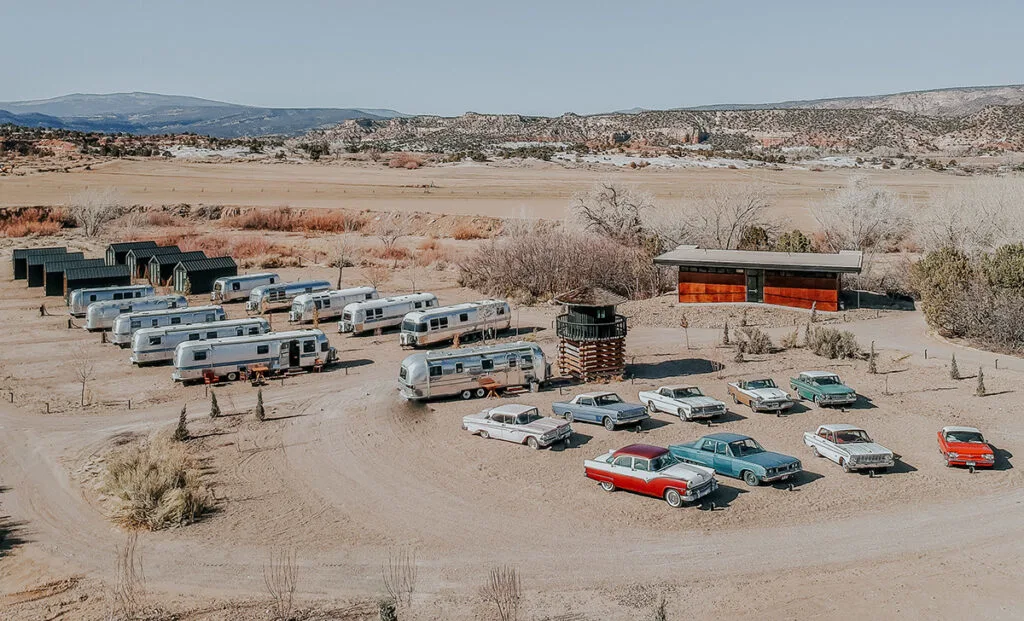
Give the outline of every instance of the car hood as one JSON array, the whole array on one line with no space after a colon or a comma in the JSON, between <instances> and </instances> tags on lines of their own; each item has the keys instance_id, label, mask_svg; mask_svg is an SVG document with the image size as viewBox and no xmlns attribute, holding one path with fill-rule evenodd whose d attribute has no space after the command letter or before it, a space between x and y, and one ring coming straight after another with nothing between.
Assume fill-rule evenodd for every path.
<instances>
[{"instance_id":1,"label":"car hood","mask_svg":"<svg viewBox=\"0 0 1024 621\"><path fill-rule=\"evenodd\" d=\"M962 455L965 454L975 455L986 454L994 454L994 451L990 445L983 443L948 442L947 442L947 447L950 452L955 452Z\"/></svg>"},{"instance_id":2,"label":"car hood","mask_svg":"<svg viewBox=\"0 0 1024 621\"><path fill-rule=\"evenodd\" d=\"M593 406L601 409L624 413L632 413L638 411L645 411L645 407L627 403L616 403L607 405Z\"/></svg>"},{"instance_id":3,"label":"car hood","mask_svg":"<svg viewBox=\"0 0 1024 621\"><path fill-rule=\"evenodd\" d=\"M707 396L703 396L699 397L691 397L679 399L674 399L680 403L692 407L710 407L723 405L723 402Z\"/></svg>"},{"instance_id":4,"label":"car hood","mask_svg":"<svg viewBox=\"0 0 1024 621\"><path fill-rule=\"evenodd\" d=\"M891 455L892 451L877 443L872 442L870 443L853 443L837 445L851 455L869 455L886 454Z\"/></svg>"},{"instance_id":5,"label":"car hood","mask_svg":"<svg viewBox=\"0 0 1024 621\"><path fill-rule=\"evenodd\" d=\"M788 399L789 395L785 391L778 388L764 388L760 389L746 389L747 392L759 399L764 400L771 400Z\"/></svg>"},{"instance_id":6,"label":"car hood","mask_svg":"<svg viewBox=\"0 0 1024 621\"><path fill-rule=\"evenodd\" d=\"M678 463L657 473L661 476L687 481L688 486L698 486L703 484L713 478L713 472L701 467L683 463Z\"/></svg>"},{"instance_id":7,"label":"car hood","mask_svg":"<svg viewBox=\"0 0 1024 621\"><path fill-rule=\"evenodd\" d=\"M550 417L545 417L526 425L516 426L522 430L534 433L543 434L556 429L569 426L571 424L563 420Z\"/></svg>"},{"instance_id":8,"label":"car hood","mask_svg":"<svg viewBox=\"0 0 1024 621\"><path fill-rule=\"evenodd\" d=\"M845 395L854 393L854 390L844 385L818 385L808 384L823 394L830 395Z\"/></svg>"},{"instance_id":9,"label":"car hood","mask_svg":"<svg viewBox=\"0 0 1024 621\"><path fill-rule=\"evenodd\" d=\"M764 468L776 468L788 465L798 461L795 457L767 451L765 452L746 456L739 458L735 458L740 461L744 461L758 465Z\"/></svg>"}]
</instances>

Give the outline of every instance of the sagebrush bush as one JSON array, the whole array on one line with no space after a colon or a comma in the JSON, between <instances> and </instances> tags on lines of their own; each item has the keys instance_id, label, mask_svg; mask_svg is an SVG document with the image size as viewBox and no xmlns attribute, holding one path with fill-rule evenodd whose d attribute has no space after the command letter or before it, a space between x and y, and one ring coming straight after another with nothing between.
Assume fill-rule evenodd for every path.
<instances>
[{"instance_id":1,"label":"sagebrush bush","mask_svg":"<svg viewBox=\"0 0 1024 621\"><path fill-rule=\"evenodd\" d=\"M24 209L5 219L0 221L0 234L6 237L15 238L25 237L33 235L38 236L50 236L59 233L64 226L62 214L58 211L36 208Z\"/></svg>"},{"instance_id":2,"label":"sagebrush bush","mask_svg":"<svg viewBox=\"0 0 1024 621\"><path fill-rule=\"evenodd\" d=\"M184 444L173 441L169 435L160 434L113 451L106 459L102 482L102 491L113 499L112 519L126 527L154 530L190 523L214 507L212 496L202 480L201 472Z\"/></svg>"},{"instance_id":3,"label":"sagebrush bush","mask_svg":"<svg viewBox=\"0 0 1024 621\"><path fill-rule=\"evenodd\" d=\"M799 345L799 334L798 329L794 328L792 331L783 336L780 343L782 347L788 349L797 348Z\"/></svg>"},{"instance_id":4,"label":"sagebrush bush","mask_svg":"<svg viewBox=\"0 0 1024 621\"><path fill-rule=\"evenodd\" d=\"M416 154L405 152L400 152L393 156L387 165L392 168L416 169L423 165L423 158Z\"/></svg>"},{"instance_id":5,"label":"sagebrush bush","mask_svg":"<svg viewBox=\"0 0 1024 621\"><path fill-rule=\"evenodd\" d=\"M754 327L742 327L739 332L737 342L737 347L740 352L750 354L766 354L771 352L774 346L770 338L766 333L759 329Z\"/></svg>"},{"instance_id":6,"label":"sagebrush bush","mask_svg":"<svg viewBox=\"0 0 1024 621\"><path fill-rule=\"evenodd\" d=\"M357 231L363 228L365 221L360 217L333 210L313 210L303 211L281 206L281 208L261 208L251 209L222 218L223 224L230 227L251 230L268 230L290 232L322 232L339 233L349 231Z\"/></svg>"},{"instance_id":7,"label":"sagebrush bush","mask_svg":"<svg viewBox=\"0 0 1024 621\"><path fill-rule=\"evenodd\" d=\"M817 355L832 359L855 358L860 357L861 349L854 335L850 332L822 326L811 330L808 335L807 347Z\"/></svg>"},{"instance_id":8,"label":"sagebrush bush","mask_svg":"<svg viewBox=\"0 0 1024 621\"><path fill-rule=\"evenodd\" d=\"M453 232L452 237L457 240L463 240L484 239L489 235L478 227L468 223L464 223L457 225Z\"/></svg>"}]
</instances>

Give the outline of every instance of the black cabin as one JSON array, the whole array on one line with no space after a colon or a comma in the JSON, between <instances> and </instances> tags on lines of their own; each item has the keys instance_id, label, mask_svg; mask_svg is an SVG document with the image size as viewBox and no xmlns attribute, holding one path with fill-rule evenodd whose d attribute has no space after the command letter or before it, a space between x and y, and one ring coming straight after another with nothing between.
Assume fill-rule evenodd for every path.
<instances>
[{"instance_id":1,"label":"black cabin","mask_svg":"<svg viewBox=\"0 0 1024 621\"><path fill-rule=\"evenodd\" d=\"M96 266L70 269L65 271L64 296L75 289L132 285L132 278L128 265L117 265L113 266L100 265Z\"/></svg>"},{"instance_id":2,"label":"black cabin","mask_svg":"<svg viewBox=\"0 0 1024 621\"><path fill-rule=\"evenodd\" d=\"M46 248L23 249L15 249L12 254L13 280L23 280L27 278L27 259L31 256L39 254L48 254L52 255L61 254L65 254L67 251L66 247L44 247Z\"/></svg>"},{"instance_id":3,"label":"black cabin","mask_svg":"<svg viewBox=\"0 0 1024 621\"><path fill-rule=\"evenodd\" d=\"M225 256L182 262L176 265L173 272L174 291L180 293L198 294L212 292L215 281L219 278L238 275L237 265L233 259Z\"/></svg>"},{"instance_id":4,"label":"black cabin","mask_svg":"<svg viewBox=\"0 0 1024 621\"><path fill-rule=\"evenodd\" d=\"M26 261L27 269L27 283L29 287L42 287L44 284L44 266L47 261L52 261L57 258L65 258L69 260L80 260L85 258L83 252L69 252L62 254L37 254L29 256Z\"/></svg>"},{"instance_id":5,"label":"black cabin","mask_svg":"<svg viewBox=\"0 0 1024 621\"><path fill-rule=\"evenodd\" d=\"M89 259L67 260L58 255L56 259L48 260L44 265L44 292L46 296L60 296L64 294L64 276L66 271L80 268L100 266L104 265L104 259Z\"/></svg>"}]
</instances>

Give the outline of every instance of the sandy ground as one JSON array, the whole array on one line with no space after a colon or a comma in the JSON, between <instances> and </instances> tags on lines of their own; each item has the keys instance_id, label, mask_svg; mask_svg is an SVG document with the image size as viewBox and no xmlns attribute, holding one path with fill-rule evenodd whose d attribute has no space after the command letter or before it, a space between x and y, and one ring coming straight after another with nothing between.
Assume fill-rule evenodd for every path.
<instances>
[{"instance_id":1,"label":"sandy ground","mask_svg":"<svg viewBox=\"0 0 1024 621\"><path fill-rule=\"evenodd\" d=\"M974 380L950 381L944 354L989 366L992 356L933 340L916 312L822 314L823 319L853 330L863 342L877 340L881 375L868 375L864 361L832 362L799 349L734 364L730 351L718 346L717 317L737 316L740 306L694 309L689 351L670 304L661 298L633 311L637 320L628 340L629 379L606 386L635 401L637 391L679 381L695 382L715 397L726 398L726 382L743 376L768 375L781 384L801 369L833 369L866 397L847 413L798 405L790 416L777 417L735 408L711 429L748 433L770 449L801 457L806 471L793 484L755 488L727 478L711 503L672 511L664 502L623 492L607 494L582 476L582 460L636 440L661 445L694 439L710 430L661 414L637 432L576 423L571 445L541 451L471 436L459 429L461 416L502 401L439 401L413 406L397 398L394 377L404 355L394 333L356 338L329 332L343 363L325 373L293 377L264 388L270 420L259 424L251 415L256 392L243 383L217 388L224 418L210 420L204 386L174 386L168 367L132 368L126 352L68 324L48 297L52 317L38 317L41 292L11 281L8 255L0 256L0 322L20 328L1 330L0 515L13 530L0 563L0 609L18 619L102 619L110 607L116 548L126 534L108 521L94 481L100 458L119 440L171 428L183 403L189 407L194 446L217 497L217 511L192 526L140 535L150 603L192 619L267 619L263 569L273 549L292 548L298 557L300 606L333 612L319 618L374 618L373 599L382 594L381 566L393 548L414 549L420 573L410 619L473 619L494 617L477 593L491 566L514 563L523 573L525 619L646 619L663 596L671 617L726 614L739 619L870 617L961 618L966 610L985 619L1020 618L1020 559L1024 550L1024 481L1013 454L1024 455L1024 432L1019 415L1021 361L1005 359L999 370L986 366L987 398L973 397ZM900 466L886 475L846 474L833 463L810 456L800 434L825 422L853 422L904 457ZM948 423L980 426L1000 452L996 470L975 474L943 466L934 433ZM453 285L453 273L420 268L381 289L402 291L411 277L447 304L481 296ZM514 318L553 356L553 306L516 308ZM748 317L778 338L800 316L756 310ZM88 383L89 408L77 408L80 387L73 374L83 356L96 362L96 377ZM587 387L571 386L521 397L542 409ZM279 269L283 276L333 277L333 269ZM362 284L358 268L347 270L352 284ZM233 304L229 316L245 314Z\"/></svg>"},{"instance_id":2,"label":"sandy ground","mask_svg":"<svg viewBox=\"0 0 1024 621\"><path fill-rule=\"evenodd\" d=\"M595 182L609 178L642 186L667 204L714 185L755 183L767 186L776 214L797 227L814 228L808 207L823 200L828 192L845 184L851 176L864 176L917 202L970 179L931 171L852 171L833 169L817 172L793 168L744 170L712 169L658 170L651 168L636 171L613 168L571 169L559 164L534 161L514 166L506 163L484 164L448 164L412 170L390 169L380 164L210 163L195 162L119 160L80 170L0 177L0 206L65 205L71 196L85 188L114 187L132 204L157 205L181 203L250 206L335 207L384 211L416 211L508 217L560 218L572 193L589 189Z\"/></svg>"}]
</instances>

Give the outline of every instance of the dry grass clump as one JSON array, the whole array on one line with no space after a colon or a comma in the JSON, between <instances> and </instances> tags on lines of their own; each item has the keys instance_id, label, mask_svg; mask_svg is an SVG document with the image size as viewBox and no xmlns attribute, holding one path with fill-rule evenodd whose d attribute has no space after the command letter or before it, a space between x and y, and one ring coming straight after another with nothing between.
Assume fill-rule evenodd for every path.
<instances>
[{"instance_id":1,"label":"dry grass clump","mask_svg":"<svg viewBox=\"0 0 1024 621\"><path fill-rule=\"evenodd\" d=\"M338 211L325 210L296 211L286 207L280 208L266 208L252 209L233 215L224 217L222 221L226 226L250 230L268 230L290 232L325 232L336 233L360 230L366 224L363 218Z\"/></svg>"},{"instance_id":2,"label":"dry grass clump","mask_svg":"<svg viewBox=\"0 0 1024 621\"><path fill-rule=\"evenodd\" d=\"M270 253L274 245L264 237L253 235L247 235L247 236L236 239L231 243L232 250L230 255L237 258L248 258L272 254Z\"/></svg>"},{"instance_id":3,"label":"dry grass clump","mask_svg":"<svg viewBox=\"0 0 1024 621\"><path fill-rule=\"evenodd\" d=\"M167 226L171 226L177 223L177 219L170 213L163 211L151 211L146 214L146 220L149 225L162 227Z\"/></svg>"},{"instance_id":4,"label":"dry grass clump","mask_svg":"<svg viewBox=\"0 0 1024 621\"><path fill-rule=\"evenodd\" d=\"M462 223L457 225L453 232L452 237L457 240L466 240L483 239L489 237L487 233L471 223Z\"/></svg>"},{"instance_id":5,"label":"dry grass clump","mask_svg":"<svg viewBox=\"0 0 1024 621\"><path fill-rule=\"evenodd\" d=\"M388 166L392 168L417 169L423 165L423 158L416 154L405 152L401 152L394 155L389 161Z\"/></svg>"},{"instance_id":6,"label":"dry grass clump","mask_svg":"<svg viewBox=\"0 0 1024 621\"><path fill-rule=\"evenodd\" d=\"M857 358L861 356L861 349L854 335L850 332L827 327L819 327L808 331L808 337L807 348L816 354L831 359Z\"/></svg>"},{"instance_id":7,"label":"dry grass clump","mask_svg":"<svg viewBox=\"0 0 1024 621\"><path fill-rule=\"evenodd\" d=\"M770 353L773 349L773 344L770 338L766 333L759 329L754 327L744 327L739 330L736 346L739 352L747 354L753 354L757 355Z\"/></svg>"},{"instance_id":8,"label":"dry grass clump","mask_svg":"<svg viewBox=\"0 0 1024 621\"><path fill-rule=\"evenodd\" d=\"M391 246L393 247L375 248L369 249L365 252L370 256L383 260L395 261L411 259L412 254L408 249L398 246Z\"/></svg>"},{"instance_id":9,"label":"dry grass clump","mask_svg":"<svg viewBox=\"0 0 1024 621\"><path fill-rule=\"evenodd\" d=\"M63 214L58 210L50 210L35 208L23 209L13 216L0 222L0 235L12 238L26 237L31 235L40 236L50 236L59 233L63 227Z\"/></svg>"},{"instance_id":10,"label":"dry grass clump","mask_svg":"<svg viewBox=\"0 0 1024 621\"><path fill-rule=\"evenodd\" d=\"M113 519L124 527L154 530L188 524L213 508L213 497L202 481L202 477L197 465L182 443L172 441L166 434L159 434L113 451L107 458L101 489L114 500Z\"/></svg>"}]
</instances>

